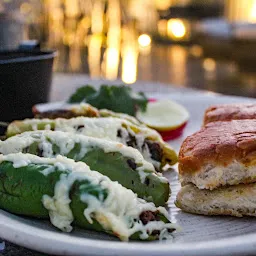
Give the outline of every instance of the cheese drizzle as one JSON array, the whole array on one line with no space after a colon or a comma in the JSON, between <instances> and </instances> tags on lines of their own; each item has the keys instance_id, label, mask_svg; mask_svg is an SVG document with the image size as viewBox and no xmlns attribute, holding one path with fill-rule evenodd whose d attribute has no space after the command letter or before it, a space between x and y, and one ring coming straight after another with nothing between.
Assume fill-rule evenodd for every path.
<instances>
[{"instance_id":1,"label":"cheese drizzle","mask_svg":"<svg viewBox=\"0 0 256 256\"><path fill-rule=\"evenodd\" d=\"M152 221L144 225L139 218L140 214L145 211L159 212L168 218L168 214L164 207L155 207L154 203L149 203L142 199L140 199L130 190L123 187L117 182L113 182L107 177L95 171L91 171L85 163L80 162L76 162L60 155L55 158L42 158L29 154L15 153L17 154L0 155L0 163L4 161L12 162L15 168L27 166L31 163L45 165L47 170L51 165L61 170L69 172L61 175L60 179L55 185L54 196L44 195L42 199L43 206L49 211L50 220L52 224L63 231L69 232L73 229L71 225L74 219L72 212L69 205L71 201L69 197L70 190L75 181L79 181L86 180L93 184L100 186L108 191L107 198L104 200L103 196L98 198L85 193L79 197L82 202L86 203L87 207L84 211L84 216L90 224L95 218L105 229L117 234L121 240L128 241L129 237L139 231L141 239L147 239L154 230L159 230L161 239L167 236L162 234L169 234L168 230L172 229L176 229L176 225L171 223L165 223L162 221Z\"/></svg>"}]
</instances>

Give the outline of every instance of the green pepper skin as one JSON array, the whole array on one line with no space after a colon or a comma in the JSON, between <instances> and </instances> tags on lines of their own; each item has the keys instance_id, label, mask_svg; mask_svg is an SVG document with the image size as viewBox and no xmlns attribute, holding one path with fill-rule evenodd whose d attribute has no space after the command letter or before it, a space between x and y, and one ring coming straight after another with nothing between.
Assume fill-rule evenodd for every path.
<instances>
[{"instance_id":1,"label":"green pepper skin","mask_svg":"<svg viewBox=\"0 0 256 256\"><path fill-rule=\"evenodd\" d=\"M0 165L0 207L3 209L16 214L38 218L49 219L48 210L43 206L42 199L44 195L54 196L54 189L55 185L59 180L61 174L68 174L68 171L60 171L55 167L54 171L50 173L46 176L40 172L49 167L44 165L30 164L27 166L18 168L14 168L12 162L2 162ZM107 195L107 191L105 191L98 186L92 185L89 188L87 185L85 190L82 185L89 183L85 180L81 182L75 182L72 187L70 193L71 202L70 207L74 216L74 223L81 227L98 231L104 231L103 227L95 220L93 224L89 224L83 214L83 212L86 207L85 203L81 202L80 197L81 193L88 193L97 196L98 193L101 192Z\"/></svg>"},{"instance_id":2,"label":"green pepper skin","mask_svg":"<svg viewBox=\"0 0 256 256\"><path fill-rule=\"evenodd\" d=\"M1 208L15 214L45 219L49 219L48 210L44 208L42 201L44 195L54 196L54 189L56 184L60 179L60 175L69 173L70 171L60 170L55 166L53 171L46 175L41 172L52 165L30 164L24 167L14 168L12 162L3 161L5 162L0 163L0 208ZM85 177L83 180L75 181L70 190L69 195L71 200L70 207L72 211L74 219L74 224L83 228L106 232L118 236L118 234L114 234L109 230L105 230L95 219L91 225L82 214L88 205L80 200L80 195L86 193L95 196L96 198L103 195L103 198L106 199L108 194L107 190L99 185L89 183L91 182ZM140 239L138 231L129 238L131 239ZM160 219L166 223L170 223L164 216L158 213ZM154 240L158 238L158 235L152 235L151 233L147 240Z\"/></svg>"},{"instance_id":3,"label":"green pepper skin","mask_svg":"<svg viewBox=\"0 0 256 256\"><path fill-rule=\"evenodd\" d=\"M164 206L168 200L170 195L170 187L168 182L163 182L157 175L150 173L146 177L144 182L141 182L140 176L138 171L133 169L129 165L129 161L133 161L129 158L124 156L118 152L112 152L106 153L100 148L93 148L89 151L82 157L80 155L81 145L77 142L74 147L68 154L64 155L69 158L86 163L91 169L99 172L114 181L118 181L121 185L131 190L138 195L138 197L145 199L147 201L153 202L157 206ZM23 153L28 153L36 155L41 156L42 152L40 152L37 141L27 148L23 150ZM52 147L53 151L53 155L61 154L60 149L55 143ZM47 139L50 141L50 138Z\"/></svg>"},{"instance_id":4,"label":"green pepper skin","mask_svg":"<svg viewBox=\"0 0 256 256\"><path fill-rule=\"evenodd\" d=\"M0 207L13 213L29 216L41 218L48 218L48 211L44 207L41 201L42 196L46 194L52 197L54 194L54 188L55 184L59 179L61 172L56 169L55 171L46 176L39 172L42 171L47 167L43 166L32 164L26 167L14 168L12 162L2 162L0 165Z\"/></svg>"},{"instance_id":5,"label":"green pepper skin","mask_svg":"<svg viewBox=\"0 0 256 256\"><path fill-rule=\"evenodd\" d=\"M6 137L8 138L27 131L32 131L34 130L32 126L32 125L22 121L13 121L8 127L6 133ZM46 130L47 127L51 129L49 130L54 130L55 128L55 124L54 120L47 119L47 121L43 120L41 121L43 122L38 122L36 129L37 130Z\"/></svg>"},{"instance_id":6,"label":"green pepper skin","mask_svg":"<svg viewBox=\"0 0 256 256\"><path fill-rule=\"evenodd\" d=\"M104 151L100 149L95 149L90 151L81 159L73 159L77 161L82 161L86 163L94 170L98 171L104 175L109 177L112 181L118 181L121 185L134 191L139 197L144 199L147 201L153 202L156 206L161 206L165 205L169 198L170 194L170 188L169 183L165 183L160 180L156 175L150 174L146 177L144 183L142 183L139 176L138 171L134 170L127 164L128 158L117 152L109 153L104 153Z\"/></svg>"},{"instance_id":7,"label":"green pepper skin","mask_svg":"<svg viewBox=\"0 0 256 256\"><path fill-rule=\"evenodd\" d=\"M94 145L94 139L92 138L88 141L83 135L73 135L76 142L72 149L64 152L60 147L61 146L61 142L67 140L66 133L53 131L39 132L36 131L25 134L25 138L32 137L29 146L24 146L28 144L22 144L23 139L22 135L10 138L3 142L0 142L0 150L3 154L18 153L17 148L24 153L28 153L42 157L54 157L60 154L77 161L85 162L92 170L96 170L114 181L118 181L123 186L132 190L141 198L154 203L157 206L164 206L169 199L170 191L169 183L161 177L151 170L138 171L140 165L135 163L133 158L125 156L119 152L114 150L109 152L104 152L104 144L98 143ZM42 146L46 139L52 151L51 155L42 151ZM60 137L60 142L54 142L54 136L56 132ZM81 154L84 148L86 149L87 153ZM18 146L9 147L9 144ZM143 180L142 180L140 175L145 176Z\"/></svg>"}]
</instances>

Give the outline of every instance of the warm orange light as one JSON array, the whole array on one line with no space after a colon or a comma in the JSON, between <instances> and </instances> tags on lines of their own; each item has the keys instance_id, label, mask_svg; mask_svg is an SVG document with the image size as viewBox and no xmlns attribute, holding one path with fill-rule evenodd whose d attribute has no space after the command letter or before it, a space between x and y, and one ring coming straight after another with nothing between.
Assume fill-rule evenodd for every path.
<instances>
[{"instance_id":1,"label":"warm orange light","mask_svg":"<svg viewBox=\"0 0 256 256\"><path fill-rule=\"evenodd\" d=\"M158 29L158 32L161 36L166 37L167 35L167 21L163 19L161 20L159 20L157 25Z\"/></svg>"},{"instance_id":2,"label":"warm orange light","mask_svg":"<svg viewBox=\"0 0 256 256\"><path fill-rule=\"evenodd\" d=\"M103 32L103 28L104 24L103 24L104 6L104 2L102 1L95 1L93 7L91 17L91 29L93 33L101 33Z\"/></svg>"},{"instance_id":3,"label":"warm orange light","mask_svg":"<svg viewBox=\"0 0 256 256\"><path fill-rule=\"evenodd\" d=\"M122 79L124 83L130 84L134 83L136 81L137 73L137 55L134 49L130 48L127 48L123 53L122 72Z\"/></svg>"},{"instance_id":4,"label":"warm orange light","mask_svg":"<svg viewBox=\"0 0 256 256\"><path fill-rule=\"evenodd\" d=\"M54 22L58 22L64 18L63 12L60 8L56 8L51 14L51 20Z\"/></svg>"},{"instance_id":5,"label":"warm orange light","mask_svg":"<svg viewBox=\"0 0 256 256\"><path fill-rule=\"evenodd\" d=\"M65 45L69 45L69 46L73 44L74 42L75 37L74 39L74 33L70 32L71 31L66 31L64 35L63 36L63 44Z\"/></svg>"},{"instance_id":6,"label":"warm orange light","mask_svg":"<svg viewBox=\"0 0 256 256\"><path fill-rule=\"evenodd\" d=\"M151 44L151 40L150 36L146 34L143 34L139 36L138 41L138 42L141 47L146 47L150 45Z\"/></svg>"},{"instance_id":7,"label":"warm orange light","mask_svg":"<svg viewBox=\"0 0 256 256\"><path fill-rule=\"evenodd\" d=\"M118 69L119 61L119 49L117 48L107 48L106 53L106 70L105 77L108 79L113 80L117 78Z\"/></svg>"},{"instance_id":8,"label":"warm orange light","mask_svg":"<svg viewBox=\"0 0 256 256\"><path fill-rule=\"evenodd\" d=\"M135 48L131 46L128 46L123 49L122 56L122 81L128 84L131 84L135 82L137 78L137 62L138 54Z\"/></svg>"},{"instance_id":9,"label":"warm orange light","mask_svg":"<svg viewBox=\"0 0 256 256\"><path fill-rule=\"evenodd\" d=\"M30 12L32 9L32 8L31 4L30 4L26 2L22 3L20 7L20 11L22 14L26 14Z\"/></svg>"},{"instance_id":10,"label":"warm orange light","mask_svg":"<svg viewBox=\"0 0 256 256\"><path fill-rule=\"evenodd\" d=\"M206 58L203 62L203 67L206 71L211 72L215 70L216 68L216 63L213 59L209 58Z\"/></svg>"},{"instance_id":11,"label":"warm orange light","mask_svg":"<svg viewBox=\"0 0 256 256\"><path fill-rule=\"evenodd\" d=\"M170 6L172 1L170 0L155 0L156 8L159 10L167 10Z\"/></svg>"},{"instance_id":12,"label":"warm orange light","mask_svg":"<svg viewBox=\"0 0 256 256\"><path fill-rule=\"evenodd\" d=\"M174 83L180 86L186 86L187 70L187 50L183 47L179 45L175 45L168 49L167 54L170 61L169 63L170 69L170 76L171 76Z\"/></svg>"},{"instance_id":13,"label":"warm orange light","mask_svg":"<svg viewBox=\"0 0 256 256\"><path fill-rule=\"evenodd\" d=\"M251 12L250 15L250 19L252 22L256 22L256 0L253 4L253 5L250 12Z\"/></svg>"},{"instance_id":14,"label":"warm orange light","mask_svg":"<svg viewBox=\"0 0 256 256\"><path fill-rule=\"evenodd\" d=\"M130 26L127 26L122 29L123 41L121 53L122 53L122 81L128 84L131 84L135 82L137 78L137 71L138 49L138 38L136 32L134 28Z\"/></svg>"},{"instance_id":15,"label":"warm orange light","mask_svg":"<svg viewBox=\"0 0 256 256\"><path fill-rule=\"evenodd\" d=\"M168 31L168 35L172 38L179 39L183 38L186 34L186 27L183 21L179 19L170 19L167 24Z\"/></svg>"},{"instance_id":16,"label":"warm orange light","mask_svg":"<svg viewBox=\"0 0 256 256\"><path fill-rule=\"evenodd\" d=\"M190 50L190 54L194 56L195 57L201 57L203 54L203 48L199 45L195 45L191 46Z\"/></svg>"},{"instance_id":17,"label":"warm orange light","mask_svg":"<svg viewBox=\"0 0 256 256\"><path fill-rule=\"evenodd\" d=\"M120 1L118 0L108 0L108 3L109 7L107 13L108 24L107 43L107 47L103 64L103 71L105 75L106 78L112 80L116 79L118 75L118 71L120 55L121 32L121 10Z\"/></svg>"},{"instance_id":18,"label":"warm orange light","mask_svg":"<svg viewBox=\"0 0 256 256\"><path fill-rule=\"evenodd\" d=\"M75 44L71 46L69 54L69 62L71 71L79 71L81 67L82 64L81 59L81 48Z\"/></svg>"},{"instance_id":19,"label":"warm orange light","mask_svg":"<svg viewBox=\"0 0 256 256\"><path fill-rule=\"evenodd\" d=\"M74 0L70 1L71 0L65 0L64 3L65 9L65 13L67 17L72 18L77 17L79 14L79 4L78 0Z\"/></svg>"},{"instance_id":20,"label":"warm orange light","mask_svg":"<svg viewBox=\"0 0 256 256\"><path fill-rule=\"evenodd\" d=\"M91 78L92 77L99 77L101 74L101 67L100 63L101 53L102 41L102 37L99 35L95 34L90 37L88 47L88 61L90 73Z\"/></svg>"},{"instance_id":21,"label":"warm orange light","mask_svg":"<svg viewBox=\"0 0 256 256\"><path fill-rule=\"evenodd\" d=\"M225 15L227 19L231 22L243 22L256 23L256 0L245 0L247 1L241 0L226 0L225 3Z\"/></svg>"}]
</instances>

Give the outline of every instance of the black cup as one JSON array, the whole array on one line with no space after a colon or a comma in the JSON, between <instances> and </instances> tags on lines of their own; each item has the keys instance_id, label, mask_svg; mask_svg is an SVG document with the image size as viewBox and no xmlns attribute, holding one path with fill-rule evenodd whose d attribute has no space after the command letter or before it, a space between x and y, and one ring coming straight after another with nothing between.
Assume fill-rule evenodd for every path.
<instances>
[{"instance_id":1,"label":"black cup","mask_svg":"<svg viewBox=\"0 0 256 256\"><path fill-rule=\"evenodd\" d=\"M19 50L11 51L0 51L0 121L9 122L13 120L22 119L32 117L32 106L38 103L47 102L49 95L52 78L52 74L53 62L56 52L51 50L47 50L43 51L34 45L26 44L19 48Z\"/></svg>"}]
</instances>

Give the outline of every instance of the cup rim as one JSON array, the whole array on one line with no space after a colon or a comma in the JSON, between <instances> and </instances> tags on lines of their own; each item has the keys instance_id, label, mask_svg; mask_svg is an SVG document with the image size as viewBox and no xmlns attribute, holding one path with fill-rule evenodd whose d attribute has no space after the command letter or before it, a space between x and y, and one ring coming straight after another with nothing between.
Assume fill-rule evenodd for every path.
<instances>
[{"instance_id":1,"label":"cup rim","mask_svg":"<svg viewBox=\"0 0 256 256\"><path fill-rule=\"evenodd\" d=\"M42 50L34 51L36 50L30 51L12 50L0 50L0 55L3 54L23 53L31 54L32 53L36 55L25 56L12 58L11 59L1 60L0 58L0 65L6 64L19 63L24 62L28 62L42 60L50 59L55 58L58 54L57 50Z\"/></svg>"}]
</instances>

